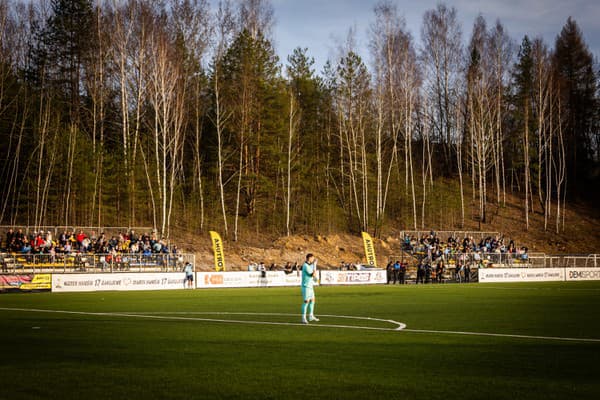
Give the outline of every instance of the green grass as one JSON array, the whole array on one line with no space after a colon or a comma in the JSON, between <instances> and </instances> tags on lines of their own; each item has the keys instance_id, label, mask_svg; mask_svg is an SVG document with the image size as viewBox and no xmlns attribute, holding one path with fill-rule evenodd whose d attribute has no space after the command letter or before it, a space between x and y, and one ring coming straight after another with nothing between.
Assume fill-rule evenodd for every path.
<instances>
[{"instance_id":1,"label":"green grass","mask_svg":"<svg viewBox=\"0 0 600 400\"><path fill-rule=\"evenodd\" d=\"M306 326L264 325L183 320L164 320L117 316L27 312L0 310L0 382L0 399L180 399L201 398L248 399L329 398L342 399L389 398L408 399L600 399L600 343L511 337L470 336L447 333L398 332ZM469 285L329 287L317 288L317 314L360 316L399 321L416 330L483 332L522 335L600 339L600 283L570 283ZM0 294L0 307L98 312L196 312L299 313L299 289L295 288L143 292ZM177 315L192 318L218 318L297 323L299 316L181 314ZM374 327L394 327L384 322L322 317L320 324L349 324Z\"/></svg>"}]
</instances>

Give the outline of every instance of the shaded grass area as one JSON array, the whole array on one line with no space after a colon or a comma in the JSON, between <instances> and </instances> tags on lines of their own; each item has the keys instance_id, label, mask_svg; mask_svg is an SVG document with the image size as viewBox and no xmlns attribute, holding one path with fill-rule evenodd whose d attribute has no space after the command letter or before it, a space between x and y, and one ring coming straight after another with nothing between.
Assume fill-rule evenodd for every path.
<instances>
[{"instance_id":1,"label":"shaded grass area","mask_svg":"<svg viewBox=\"0 0 600 400\"><path fill-rule=\"evenodd\" d=\"M0 398L46 398L79 399L131 398L156 399L201 398L245 399L320 398L352 399L379 398L426 399L458 398L531 399L599 398L600 392L599 370L600 343L593 343L429 333L375 331L318 327L234 324L201 321L140 319L111 315L46 314L0 310L0 339L3 349L0 366L3 388ZM600 313L596 307L600 298L600 283L548 283L535 284L407 286L403 287L378 286L317 288L317 313L391 319L406 323L408 328L586 338L600 338ZM215 312L300 313L298 288L151 292L59 294L9 294L0 296L0 307L32 308L92 312ZM256 320L298 322L297 316L256 316ZM350 323L366 326L378 326L382 323L359 320ZM349 322L323 317L320 324ZM203 319L208 315L189 314Z\"/></svg>"}]
</instances>

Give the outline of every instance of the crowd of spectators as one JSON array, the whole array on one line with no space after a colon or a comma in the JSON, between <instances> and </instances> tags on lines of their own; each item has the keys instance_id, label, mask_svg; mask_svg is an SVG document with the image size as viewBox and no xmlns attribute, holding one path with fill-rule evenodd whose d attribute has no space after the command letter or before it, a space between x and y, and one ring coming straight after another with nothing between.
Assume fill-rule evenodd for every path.
<instances>
[{"instance_id":1,"label":"crowd of spectators","mask_svg":"<svg viewBox=\"0 0 600 400\"><path fill-rule=\"evenodd\" d=\"M170 246L164 238L158 238L155 231L139 235L133 230L126 232L120 232L116 235L108 236L103 232L98 235L93 230L89 235L82 230L75 231L65 230L56 237L49 231L42 231L25 234L22 229L14 230L10 228L6 234L5 241L0 242L0 248L9 253L32 254L47 254L51 255L62 254L112 254L121 253L146 255L159 254L173 254L178 253L177 245Z\"/></svg>"},{"instance_id":2,"label":"crowd of spectators","mask_svg":"<svg viewBox=\"0 0 600 400\"><path fill-rule=\"evenodd\" d=\"M460 264L464 264L474 262L480 266L490 259L492 255L499 255L492 258L510 263L515 259L524 261L528 259L528 248L524 246L518 248L513 240L507 240L502 236L490 236L483 238L479 241L474 240L473 236L467 236L463 238L458 238L454 236L449 236L445 242L437 235L435 231L431 231L428 235L423 235L419 238L412 236L405 236L403 242L403 250L413 254L422 255L425 260L432 264L441 259L446 261L453 260Z\"/></svg>"}]
</instances>

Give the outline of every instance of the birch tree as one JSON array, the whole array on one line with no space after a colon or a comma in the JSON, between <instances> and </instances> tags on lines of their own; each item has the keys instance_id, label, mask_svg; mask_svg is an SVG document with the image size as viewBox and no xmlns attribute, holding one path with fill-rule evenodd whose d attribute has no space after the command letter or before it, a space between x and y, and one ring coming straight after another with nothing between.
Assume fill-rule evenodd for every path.
<instances>
[{"instance_id":1,"label":"birch tree","mask_svg":"<svg viewBox=\"0 0 600 400\"><path fill-rule=\"evenodd\" d=\"M214 114L212 121L216 131L217 145L217 182L219 194L220 205L223 221L223 227L226 238L229 233L225 195L224 164L228 157L224 154L225 148L224 128L227 125L232 114L229 110L225 109L225 103L223 100L223 90L222 85L223 79L222 68L223 58L230 42L234 31L234 18L230 3L227 0L219 2L218 8L215 18L215 26L216 38L213 43L213 47L212 77L211 75L214 104L213 105Z\"/></svg>"}]
</instances>

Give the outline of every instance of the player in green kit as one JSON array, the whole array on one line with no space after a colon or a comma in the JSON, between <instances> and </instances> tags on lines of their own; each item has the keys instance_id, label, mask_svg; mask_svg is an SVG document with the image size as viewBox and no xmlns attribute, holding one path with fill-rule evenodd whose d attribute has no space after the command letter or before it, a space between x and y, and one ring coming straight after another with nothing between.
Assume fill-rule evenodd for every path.
<instances>
[{"instance_id":1,"label":"player in green kit","mask_svg":"<svg viewBox=\"0 0 600 400\"><path fill-rule=\"evenodd\" d=\"M314 292L314 284L317 278L316 261L315 257L310 253L306 255L306 260L302 267L302 282L301 284L303 301L302 308L302 323L306 324L310 321L319 321L314 314L315 295ZM307 318L307 310L309 314L308 321Z\"/></svg>"}]
</instances>

